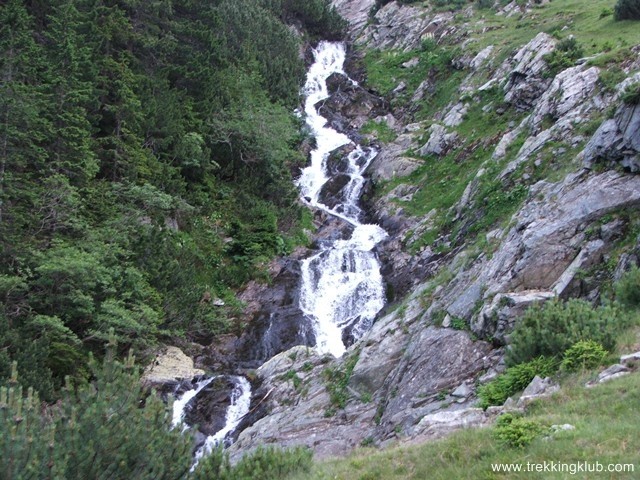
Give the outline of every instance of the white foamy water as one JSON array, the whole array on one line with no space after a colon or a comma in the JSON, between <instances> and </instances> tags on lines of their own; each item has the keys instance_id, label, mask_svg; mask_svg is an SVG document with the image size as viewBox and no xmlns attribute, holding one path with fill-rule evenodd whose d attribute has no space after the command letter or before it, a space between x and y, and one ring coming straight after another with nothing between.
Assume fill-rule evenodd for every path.
<instances>
[{"instance_id":1,"label":"white foamy water","mask_svg":"<svg viewBox=\"0 0 640 480\"><path fill-rule=\"evenodd\" d=\"M233 376L234 387L231 393L230 404L226 411L224 427L213 435L207 437L204 443L196 452L194 456L194 462L191 470L193 471L199 462L204 456L209 454L216 446L224 442L226 436L236 429L244 417L249 413L251 398L251 386L249 382L246 378L239 376ZM172 428L182 424L185 416L185 410L188 404L208 385L218 377L216 376L199 381L193 389L186 392L178 399L174 401L173 410ZM189 429L189 425L183 425L183 432Z\"/></svg>"},{"instance_id":2,"label":"white foamy water","mask_svg":"<svg viewBox=\"0 0 640 480\"><path fill-rule=\"evenodd\" d=\"M377 257L371 250L388 235L379 226L360 223L361 210L358 204L365 180L363 173L378 153L372 149L365 149L357 144L347 156L348 164L345 172L349 177L349 182L339 192L340 202L331 209L319 199L323 187L330 179L327 170L327 160L332 152L342 146L352 143L348 137L327 126L327 120L318 113L314 105L329 97L326 80L334 73L344 74L345 46L341 43L321 42L314 52L315 61L309 70L304 90L306 96L305 105L306 123L316 139L317 148L310 153L310 165L304 169L297 183L303 198L309 205L323 210L353 225L354 231L349 239L336 241L323 247L322 251L302 262L300 309L312 319L316 336L316 346L320 352L341 356L346 350L342 336L346 332L353 338L359 338L371 325L375 317L385 304L384 286Z\"/></svg>"}]
</instances>

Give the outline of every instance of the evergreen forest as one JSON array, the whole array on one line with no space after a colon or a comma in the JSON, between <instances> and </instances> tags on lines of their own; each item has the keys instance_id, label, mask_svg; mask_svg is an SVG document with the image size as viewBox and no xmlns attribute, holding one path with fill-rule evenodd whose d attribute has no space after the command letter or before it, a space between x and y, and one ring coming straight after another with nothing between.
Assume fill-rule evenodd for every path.
<instances>
[{"instance_id":1,"label":"evergreen forest","mask_svg":"<svg viewBox=\"0 0 640 480\"><path fill-rule=\"evenodd\" d=\"M302 229L309 222L298 203L293 179L305 161L300 147L305 140L296 111L305 71L303 47L318 38L340 38L345 24L326 1L266 0L10 0L0 2L0 386L1 478L102 478L183 478L190 464L189 439L177 441L177 432L169 432L165 411L150 399L144 409L136 407L145 396L131 360L123 360L131 349L144 363L158 345L181 339L205 343L219 334L244 328L233 317L241 308L233 293L250 279L265 278L267 261L307 241ZM100 475L78 463L93 449ZM117 423L107 421L117 404L126 412ZM130 446L143 444L148 441L143 458ZM170 457L176 464L160 472ZM107 439L102 451L94 446Z\"/></svg>"}]
</instances>

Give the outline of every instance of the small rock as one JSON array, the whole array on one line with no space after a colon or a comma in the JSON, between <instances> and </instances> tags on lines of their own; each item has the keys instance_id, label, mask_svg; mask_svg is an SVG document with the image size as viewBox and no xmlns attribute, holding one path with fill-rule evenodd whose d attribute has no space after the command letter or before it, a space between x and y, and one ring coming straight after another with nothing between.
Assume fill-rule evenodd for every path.
<instances>
[{"instance_id":1,"label":"small rock","mask_svg":"<svg viewBox=\"0 0 640 480\"><path fill-rule=\"evenodd\" d=\"M633 363L640 362L640 351L631 354L625 355L620 357L620 362L621 364L626 365L630 363Z\"/></svg>"},{"instance_id":2,"label":"small rock","mask_svg":"<svg viewBox=\"0 0 640 480\"><path fill-rule=\"evenodd\" d=\"M531 383L527 387L522 394L517 403L518 407L523 407L527 405L532 401L536 399L549 396L559 390L559 386L553 383L550 378L543 379L538 376L535 376Z\"/></svg>"},{"instance_id":3,"label":"small rock","mask_svg":"<svg viewBox=\"0 0 640 480\"><path fill-rule=\"evenodd\" d=\"M398 85L392 92L393 94L397 94L402 92L405 90L406 90L407 85L406 82L402 81Z\"/></svg>"},{"instance_id":4,"label":"small rock","mask_svg":"<svg viewBox=\"0 0 640 480\"><path fill-rule=\"evenodd\" d=\"M569 431L574 430L577 428L576 427L570 424L562 424L560 425L552 425L551 428L552 432L555 433L561 431Z\"/></svg>"},{"instance_id":5,"label":"small rock","mask_svg":"<svg viewBox=\"0 0 640 480\"><path fill-rule=\"evenodd\" d=\"M473 389L466 383L463 383L455 389L451 394L451 396L459 398L463 398L465 399L469 397L473 393Z\"/></svg>"},{"instance_id":6,"label":"small rock","mask_svg":"<svg viewBox=\"0 0 640 480\"><path fill-rule=\"evenodd\" d=\"M419 57L414 57L408 61L401 64L402 67L405 68L412 68L418 65L419 63Z\"/></svg>"},{"instance_id":7,"label":"small rock","mask_svg":"<svg viewBox=\"0 0 640 480\"><path fill-rule=\"evenodd\" d=\"M627 367L620 364L616 364L609 367L600 373L597 378L596 382L591 382L586 386L592 386L597 383L604 383L622 376L628 375L632 371Z\"/></svg>"},{"instance_id":8,"label":"small rock","mask_svg":"<svg viewBox=\"0 0 640 480\"><path fill-rule=\"evenodd\" d=\"M224 306L226 305L224 301L223 300L219 298L216 298L212 300L212 305L215 306L219 307Z\"/></svg>"}]
</instances>

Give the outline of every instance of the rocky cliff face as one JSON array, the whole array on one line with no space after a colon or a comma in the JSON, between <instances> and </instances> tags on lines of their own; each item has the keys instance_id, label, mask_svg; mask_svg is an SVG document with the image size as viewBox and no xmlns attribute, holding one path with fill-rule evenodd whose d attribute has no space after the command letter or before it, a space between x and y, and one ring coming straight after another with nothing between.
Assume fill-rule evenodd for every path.
<instances>
[{"instance_id":1,"label":"rocky cliff face","mask_svg":"<svg viewBox=\"0 0 640 480\"><path fill-rule=\"evenodd\" d=\"M558 40L545 33L536 34L507 53L493 45L476 45L478 36L490 29L471 7L456 15L390 2L371 16L374 0L334 0L334 4L351 24L351 38L361 56L373 50L417 55L400 66L406 71L421 67L421 45L425 40L444 46L464 43L450 63L458 82L444 105L421 115L416 106L427 98L437 105L436 78L421 78L413 92L403 80L382 99L376 93L335 80L333 96L323 106L333 125L354 136L369 119L393 132L395 138L382 143L381 153L370 166L369 213L391 236L379 249L391 304L370 330L343 358L321 357L308 347L296 347L269 360L256 373L260 389L253 403L260 405L260 419L243 431L231 451L235 456L268 442L285 446L308 445L319 457L341 455L365 441L382 444L402 438L429 438L455 428L487 422L487 416L474 408L476 386L493 378L502 368L503 347L517 319L528 306L557 297L585 297L596 303L608 278L602 271L619 272L637 261L640 245L634 236L632 225L640 200L640 106L620 101L625 88L640 81L640 45L629 49L636 56L619 64L620 80L605 88L601 66L582 58L567 68L551 71L547 55L558 48ZM419 211L435 182L454 184L466 177L459 194L447 205L437 201L429 212ZM432 169L447 162L463 167L464 177L438 176ZM505 17L528 14L513 3L498 13Z\"/></svg>"}]
</instances>

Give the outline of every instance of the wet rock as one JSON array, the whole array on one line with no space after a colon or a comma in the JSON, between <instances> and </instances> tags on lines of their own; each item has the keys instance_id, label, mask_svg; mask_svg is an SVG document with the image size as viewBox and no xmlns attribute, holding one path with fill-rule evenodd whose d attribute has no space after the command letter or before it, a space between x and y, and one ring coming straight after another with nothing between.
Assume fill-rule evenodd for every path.
<instances>
[{"instance_id":1,"label":"wet rock","mask_svg":"<svg viewBox=\"0 0 640 480\"><path fill-rule=\"evenodd\" d=\"M323 186L319 195L319 201L325 205L332 209L344 202L344 195L342 191L349 182L351 177L346 174L335 174Z\"/></svg>"},{"instance_id":2,"label":"wet rock","mask_svg":"<svg viewBox=\"0 0 640 480\"><path fill-rule=\"evenodd\" d=\"M299 264L295 259L285 258L280 261L279 270L274 274L271 285L260 284L252 281L239 296L240 300L247 303L246 316L248 325L245 331L236 343L236 349L239 366L245 368L254 368L278 353L288 349L295 345L314 345L315 339L312 326L298 306L300 273Z\"/></svg>"},{"instance_id":3,"label":"wet rock","mask_svg":"<svg viewBox=\"0 0 640 480\"><path fill-rule=\"evenodd\" d=\"M231 401L231 394L235 386L235 382L230 377L222 376L214 380L202 390L187 405L185 409L185 422L190 425L198 425L198 430L208 436L212 435L224 428L226 421L226 413Z\"/></svg>"},{"instance_id":4,"label":"wet rock","mask_svg":"<svg viewBox=\"0 0 640 480\"><path fill-rule=\"evenodd\" d=\"M320 102L315 106L320 114L328 120L330 126L339 131L353 134L371 118L386 115L389 109L388 103L380 97L372 94L360 86L352 84L344 75L334 74L328 80L331 94L329 98Z\"/></svg>"}]
</instances>

